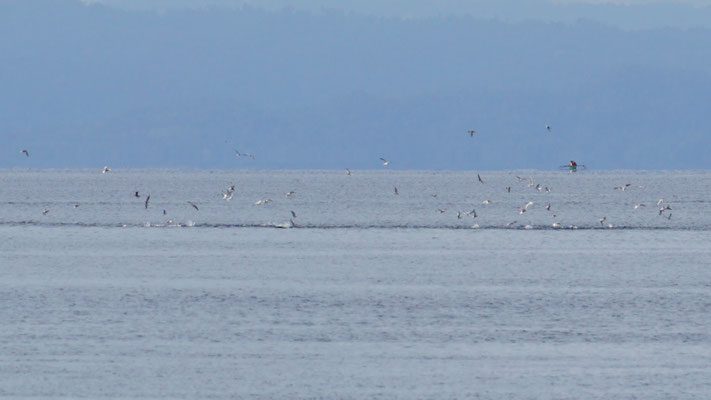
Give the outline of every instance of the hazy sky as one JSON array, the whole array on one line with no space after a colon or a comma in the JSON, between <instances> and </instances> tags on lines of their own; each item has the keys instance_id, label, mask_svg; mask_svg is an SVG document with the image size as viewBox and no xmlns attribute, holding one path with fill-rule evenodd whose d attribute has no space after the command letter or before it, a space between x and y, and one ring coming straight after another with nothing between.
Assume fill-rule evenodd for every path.
<instances>
[{"instance_id":1,"label":"hazy sky","mask_svg":"<svg viewBox=\"0 0 711 400\"><path fill-rule=\"evenodd\" d=\"M563 5L531 0L471 2L449 0L435 3L443 10L457 10L462 15L421 18L383 18L364 11L367 6L384 15L426 15L436 8L424 0L337 2L340 7L360 7L362 14L322 9L312 13L278 8L287 1L271 1L276 9L255 7L197 10L163 6L177 1L139 2L157 8L151 12L125 10L130 0L120 2L124 7L84 6L76 0L29 1L0 0L0 167L47 168L121 166L129 167L270 168L375 168L381 155L398 160L394 168L421 169L482 169L551 168L575 159L596 169L632 168L637 169L710 168L711 124L708 101L711 90L711 9L671 3L635 6ZM258 154L256 161L237 160L234 150ZM469 140L467 129L477 129L477 140ZM318 2L302 0L299 4L312 7ZM31 158L19 150L28 148ZM700 23L704 28L687 29Z\"/></svg>"}]
</instances>

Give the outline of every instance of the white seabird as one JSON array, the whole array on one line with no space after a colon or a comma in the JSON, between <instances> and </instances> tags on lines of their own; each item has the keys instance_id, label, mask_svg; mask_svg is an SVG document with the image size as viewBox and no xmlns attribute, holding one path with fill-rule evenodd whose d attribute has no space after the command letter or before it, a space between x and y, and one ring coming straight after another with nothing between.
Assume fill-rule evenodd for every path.
<instances>
[{"instance_id":1,"label":"white seabird","mask_svg":"<svg viewBox=\"0 0 711 400\"><path fill-rule=\"evenodd\" d=\"M102 169L102 173L104 173L104 174L111 171L111 170L108 166L104 166L103 171Z\"/></svg>"},{"instance_id":2,"label":"white seabird","mask_svg":"<svg viewBox=\"0 0 711 400\"><path fill-rule=\"evenodd\" d=\"M237 150L235 150L236 156L239 157L249 157L253 159L255 159L255 156L253 154L247 153L242 153Z\"/></svg>"},{"instance_id":3,"label":"white seabird","mask_svg":"<svg viewBox=\"0 0 711 400\"><path fill-rule=\"evenodd\" d=\"M380 159L382 163L384 166L388 166L389 165L389 161L381 157L380 158Z\"/></svg>"}]
</instances>

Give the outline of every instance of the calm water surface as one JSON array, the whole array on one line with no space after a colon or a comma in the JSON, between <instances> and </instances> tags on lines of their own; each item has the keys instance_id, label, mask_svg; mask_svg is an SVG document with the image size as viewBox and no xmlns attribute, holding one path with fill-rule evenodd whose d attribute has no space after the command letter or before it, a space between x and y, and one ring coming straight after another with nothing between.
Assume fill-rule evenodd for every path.
<instances>
[{"instance_id":1,"label":"calm water surface","mask_svg":"<svg viewBox=\"0 0 711 400\"><path fill-rule=\"evenodd\" d=\"M706 399L711 387L711 173L703 171L661 172L616 171L571 174L539 171L480 172L484 185L470 172L354 171L351 177L340 171L229 171L117 170L105 175L93 170L43 171L0 170L0 387L2 398L320 398L669 399ZM221 195L234 182L235 198L226 202ZM268 198L274 200L258 207L254 202ZM658 215L663 204L673 208ZM533 201L523 214L519 208ZM613 187L632 184L623 191Z\"/></svg>"}]
</instances>

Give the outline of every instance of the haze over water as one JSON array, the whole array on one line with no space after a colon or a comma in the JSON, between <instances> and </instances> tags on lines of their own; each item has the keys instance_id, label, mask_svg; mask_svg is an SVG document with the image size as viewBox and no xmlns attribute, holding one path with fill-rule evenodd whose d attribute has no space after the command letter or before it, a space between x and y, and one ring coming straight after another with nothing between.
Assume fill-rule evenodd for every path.
<instances>
[{"instance_id":1,"label":"haze over water","mask_svg":"<svg viewBox=\"0 0 711 400\"><path fill-rule=\"evenodd\" d=\"M703 399L711 389L711 235L711 183L708 171L585 171L574 174L556 171L478 171L485 183L477 182L476 172L392 171L276 171L116 170L103 175L97 170L1 170L0 221L0 397L179 398L588 398ZM233 182L237 188L231 201L222 200L221 195ZM659 216L658 199L672 208ZM456 215L475 208L478 217ZM534 203L522 214L518 210L530 201ZM258 206L253 203L268 198L274 201ZM612 188L631 183L624 191Z\"/></svg>"}]
</instances>

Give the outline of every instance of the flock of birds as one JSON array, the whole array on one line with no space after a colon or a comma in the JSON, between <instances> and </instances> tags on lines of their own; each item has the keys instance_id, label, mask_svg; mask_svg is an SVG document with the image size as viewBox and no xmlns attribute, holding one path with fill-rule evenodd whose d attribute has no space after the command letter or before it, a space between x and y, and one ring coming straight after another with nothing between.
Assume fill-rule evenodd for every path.
<instances>
[{"instance_id":1,"label":"flock of birds","mask_svg":"<svg viewBox=\"0 0 711 400\"><path fill-rule=\"evenodd\" d=\"M671 220L672 214L666 212L672 210L671 206L664 203L664 198L657 200L658 215ZM528 187L540 192L551 192L551 188L534 182L533 177L528 177ZM456 210L457 220L467 216L476 219L479 215L474 207L470 210ZM223 200L228 201L233 200L236 189L233 183L228 188L222 191L221 195ZM289 228L297 225L294 221L297 217L296 211L290 210L291 216L288 223L273 225L278 228ZM518 208L518 213L524 215L535 202L529 201ZM254 160L255 156L250 153L245 153L235 150L235 156L239 158L246 157ZM253 203L256 206L266 205L274 200L270 198L262 198ZM613 228L613 224L607 223L607 216L602 216L598 221L600 225L604 227ZM623 185L614 187L614 190L626 191L631 186L630 182ZM149 193L145 198L144 203L145 210L149 208L151 197ZM558 217L552 210L551 204L547 203L544 208L551 213L553 218ZM390 161L380 156L380 163L385 167L390 166ZM186 201L195 211L199 211L198 205L191 201ZM100 173L105 174L113 170L108 166L104 166ZM638 203L634 205L634 210L643 207L647 207L646 203ZM288 191L284 195L287 200L296 193L293 191ZM552 228L564 228L559 222L552 222ZM447 212L447 208L437 208L436 212L443 214ZM519 221L515 220L504 225L508 227L514 226ZM480 184L484 184L484 179L477 173L477 180ZM400 195L398 187L394 185L393 190L394 195ZM467 131L470 137L474 137L476 131L472 129ZM31 153L26 149L22 149L21 153L28 157ZM482 202L483 205L489 205L493 202L487 199ZM345 168L346 175L351 176L352 172L349 168ZM515 176L519 182L525 182L526 178ZM137 198L142 197L138 190L132 195ZM523 229L532 229L532 225L523 225ZM42 214L47 215L51 210L43 209ZM511 193L511 185L505 188L507 193ZM546 130L551 132L551 125L546 125ZM576 229L576 225L571 225L567 228ZM165 216L168 212L163 208L162 212ZM479 224L474 224L471 228L478 228ZM430 195L436 199L437 194ZM78 203L72 207L79 208ZM174 223L169 218L168 223Z\"/></svg>"}]
</instances>

